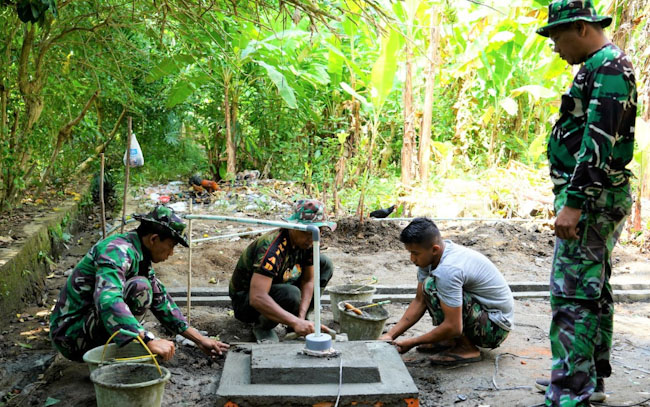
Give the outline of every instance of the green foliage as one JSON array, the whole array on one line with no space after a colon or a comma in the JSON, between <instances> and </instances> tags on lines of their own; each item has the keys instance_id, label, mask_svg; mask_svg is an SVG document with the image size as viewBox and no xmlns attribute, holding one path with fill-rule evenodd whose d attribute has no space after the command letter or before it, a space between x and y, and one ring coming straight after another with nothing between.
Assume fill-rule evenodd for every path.
<instances>
[{"instance_id":1,"label":"green foliage","mask_svg":"<svg viewBox=\"0 0 650 407\"><path fill-rule=\"evenodd\" d=\"M236 168L265 170L272 177L297 180L314 191L331 190L340 162L345 166L339 192L343 206L351 210L365 187L367 208L391 205L402 190L398 182L404 118L403 103L405 47L408 43L413 52L414 96L418 134L424 97L424 76L431 62L425 55L429 40L430 12L439 19L432 130L432 184L466 173L481 174L518 163L534 170L544 167L546 139L558 108L555 102L571 81L571 71L533 31L545 22L548 0L516 0L498 8L503 14L471 2L433 1L366 2L363 7L350 0L281 3L215 1L208 8L202 3L188 9L185 2L59 2L59 8L54 0L21 0L0 6L0 93L7 122L0 123L0 205L3 210L18 204L23 191L43 184L62 188L73 181L80 163L92 157L105 145L107 172L117 182L116 195L121 196L127 120L122 120L114 136L110 134L124 108L133 119L133 129L143 150L146 166L130 170L132 184L145 185L200 173L219 179L227 177L227 127L231 129ZM643 21L629 33L636 51L632 57L647 65L647 36ZM78 115L93 93L99 89L99 96L57 151L57 137L61 129ZM22 24L18 14L40 23ZM50 179L40 179L51 162ZM86 171L98 172L97 159ZM622 5L614 11L622 16ZM20 58L24 48L28 58Z\"/></svg>"}]
</instances>

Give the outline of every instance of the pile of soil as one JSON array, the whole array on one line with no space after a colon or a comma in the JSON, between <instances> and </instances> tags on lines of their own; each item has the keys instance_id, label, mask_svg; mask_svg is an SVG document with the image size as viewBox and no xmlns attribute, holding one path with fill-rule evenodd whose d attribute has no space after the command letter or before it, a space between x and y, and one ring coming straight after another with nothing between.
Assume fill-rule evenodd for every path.
<instances>
[{"instance_id":1,"label":"pile of soil","mask_svg":"<svg viewBox=\"0 0 650 407\"><path fill-rule=\"evenodd\" d=\"M451 226L442 230L443 238L452 240L464 246L472 248L488 256L508 252L517 252L530 256L547 256L554 246L555 237L552 229L547 225L536 223L521 224L504 222L492 223L473 222L466 225Z\"/></svg>"},{"instance_id":2,"label":"pile of soil","mask_svg":"<svg viewBox=\"0 0 650 407\"><path fill-rule=\"evenodd\" d=\"M387 221L376 221L367 219L360 223L358 217L348 217L337 220L337 227L335 231L331 232L326 229L323 233L323 240L325 245L339 247L346 253L356 252L361 253L375 253L389 250L393 250L400 247L399 239L399 235L404 226L403 222Z\"/></svg>"}]
</instances>

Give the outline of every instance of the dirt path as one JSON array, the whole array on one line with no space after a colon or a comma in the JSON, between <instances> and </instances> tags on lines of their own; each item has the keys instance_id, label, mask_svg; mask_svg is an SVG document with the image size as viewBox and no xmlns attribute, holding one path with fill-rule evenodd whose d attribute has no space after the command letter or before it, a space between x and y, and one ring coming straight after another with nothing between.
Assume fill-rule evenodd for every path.
<instances>
[{"instance_id":1,"label":"dirt path","mask_svg":"<svg viewBox=\"0 0 650 407\"><path fill-rule=\"evenodd\" d=\"M542 403L543 397L529 387L513 390L494 390L493 377L499 387L532 386L534 378L549 374L550 356L547 333L550 320L549 303L543 300L516 301L516 327L501 348L485 353L481 363L448 369L431 367L426 355L411 351L402 356L419 389L422 406L458 405L527 406ZM0 330L0 406L42 406L48 397L59 400L61 406L95 406L93 388L85 365L74 363L55 355L47 338L47 323L51 306L65 280L65 273L78 262L97 238L97 230L89 227L73 238L68 251L57 263L49 279L43 305L32 305ZM324 252L334 260L336 268L333 284L375 275L382 285L415 283L415 271L397 238L404 224L368 222L360 230L353 220L343 219L336 233L324 235ZM547 281L551 259L553 236L550 228L536 224L466 224L440 223L444 236L482 252L494 261L509 281ZM649 397L650 379L650 303L617 303L613 356L614 374L607 382L610 404L620 404L639 401ZM165 364L174 373L165 393L164 406L212 406L224 361L208 362L196 348L181 346L172 362ZM251 238L203 244L194 251L194 286L212 286L210 279L225 287L239 255ZM192 311L192 325L228 342L252 341L249 327L235 320L229 308L194 307ZM615 250L614 281L650 282L650 263L638 247L622 245ZM173 258L157 267L158 276L169 287L185 287L187 271L187 249L179 249ZM239 225L216 225L205 222L195 222L196 237L226 233L247 229ZM388 305L391 316L387 324L394 324L404 311L405 305ZM431 329L430 320L425 317L408 334L419 334ZM146 328L165 336L157 322L148 315ZM327 306L322 317L332 327L331 314ZM498 356L499 369L495 376L495 361Z\"/></svg>"}]
</instances>

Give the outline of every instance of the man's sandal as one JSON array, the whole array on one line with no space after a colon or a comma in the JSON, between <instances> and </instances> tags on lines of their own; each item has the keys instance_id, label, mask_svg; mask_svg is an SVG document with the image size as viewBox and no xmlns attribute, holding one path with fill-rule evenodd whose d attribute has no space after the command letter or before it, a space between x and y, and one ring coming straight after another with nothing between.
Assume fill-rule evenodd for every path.
<instances>
[{"instance_id":1,"label":"man's sandal","mask_svg":"<svg viewBox=\"0 0 650 407\"><path fill-rule=\"evenodd\" d=\"M469 363L478 362L482 360L482 356L480 355L476 357L469 358L465 358L453 353L451 353L448 351L443 351L430 358L431 364L441 366L454 366L462 364ZM450 358L450 360L442 359L443 358Z\"/></svg>"},{"instance_id":2,"label":"man's sandal","mask_svg":"<svg viewBox=\"0 0 650 407\"><path fill-rule=\"evenodd\" d=\"M437 343L426 343L428 344L423 344L416 347L416 351L419 352L424 353L435 354L451 349L452 346L448 345L444 345Z\"/></svg>"}]
</instances>

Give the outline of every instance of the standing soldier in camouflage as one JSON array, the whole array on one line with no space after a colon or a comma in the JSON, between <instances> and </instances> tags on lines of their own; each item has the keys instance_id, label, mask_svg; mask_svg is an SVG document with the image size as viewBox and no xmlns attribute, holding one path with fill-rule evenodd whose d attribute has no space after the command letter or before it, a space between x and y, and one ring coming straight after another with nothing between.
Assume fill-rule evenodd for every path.
<instances>
[{"instance_id":1,"label":"standing soldier in camouflage","mask_svg":"<svg viewBox=\"0 0 650 407\"><path fill-rule=\"evenodd\" d=\"M611 374L610 357L613 328L613 299L609 280L611 273L611 254L632 204L628 181L632 173L626 167L633 157L634 135L637 95L633 68L628 57L607 39L603 31L612 21L611 17L598 16L591 0L557 0L549 5L548 25L537 30L538 34L551 39L555 51L570 65L582 64L567 93L562 96L560 116L553 129L548 144L551 177L554 185L556 219L555 224L556 243L550 283L552 316L550 335L553 360L551 380L537 379L537 388L546 389L546 404L554 406L588 406L590 401L601 401L605 399L604 379Z\"/></svg>"},{"instance_id":2,"label":"standing soldier in camouflage","mask_svg":"<svg viewBox=\"0 0 650 407\"><path fill-rule=\"evenodd\" d=\"M241 255L229 284L229 295L232 301L235 317L242 322L254 323L253 332L258 342L275 342L279 340L273 329L279 323L285 324L299 335L305 335L314 332L314 323L305 319L313 300L314 274L312 244L312 236L310 232L282 228L264 234L249 245ZM337 224L326 220L323 203L316 200L301 200L296 203L294 214L286 221L335 229ZM333 266L331 260L320 254L320 285L322 291L333 275Z\"/></svg>"},{"instance_id":3,"label":"standing soldier in camouflage","mask_svg":"<svg viewBox=\"0 0 650 407\"><path fill-rule=\"evenodd\" d=\"M167 360L174 356L175 348L174 343L164 339L156 339L152 333L145 331L141 323L147 308L151 311L164 327L191 340L207 355L213 357L220 355L227 349L228 345L201 335L196 329L189 326L185 318L155 274L151 264L164 261L173 254L174 246L179 243L188 248L188 244L183 234L185 224L170 208L159 206L147 214L133 216L141 222L136 231L112 236L98 242L84 257L75 268L62 289L57 303L50 319L50 335L56 349L66 358L80 362L85 352L93 348L104 344L114 332L122 329L136 333L142 338L152 352ZM134 338L119 333L114 339L118 346L123 346Z\"/></svg>"}]
</instances>

